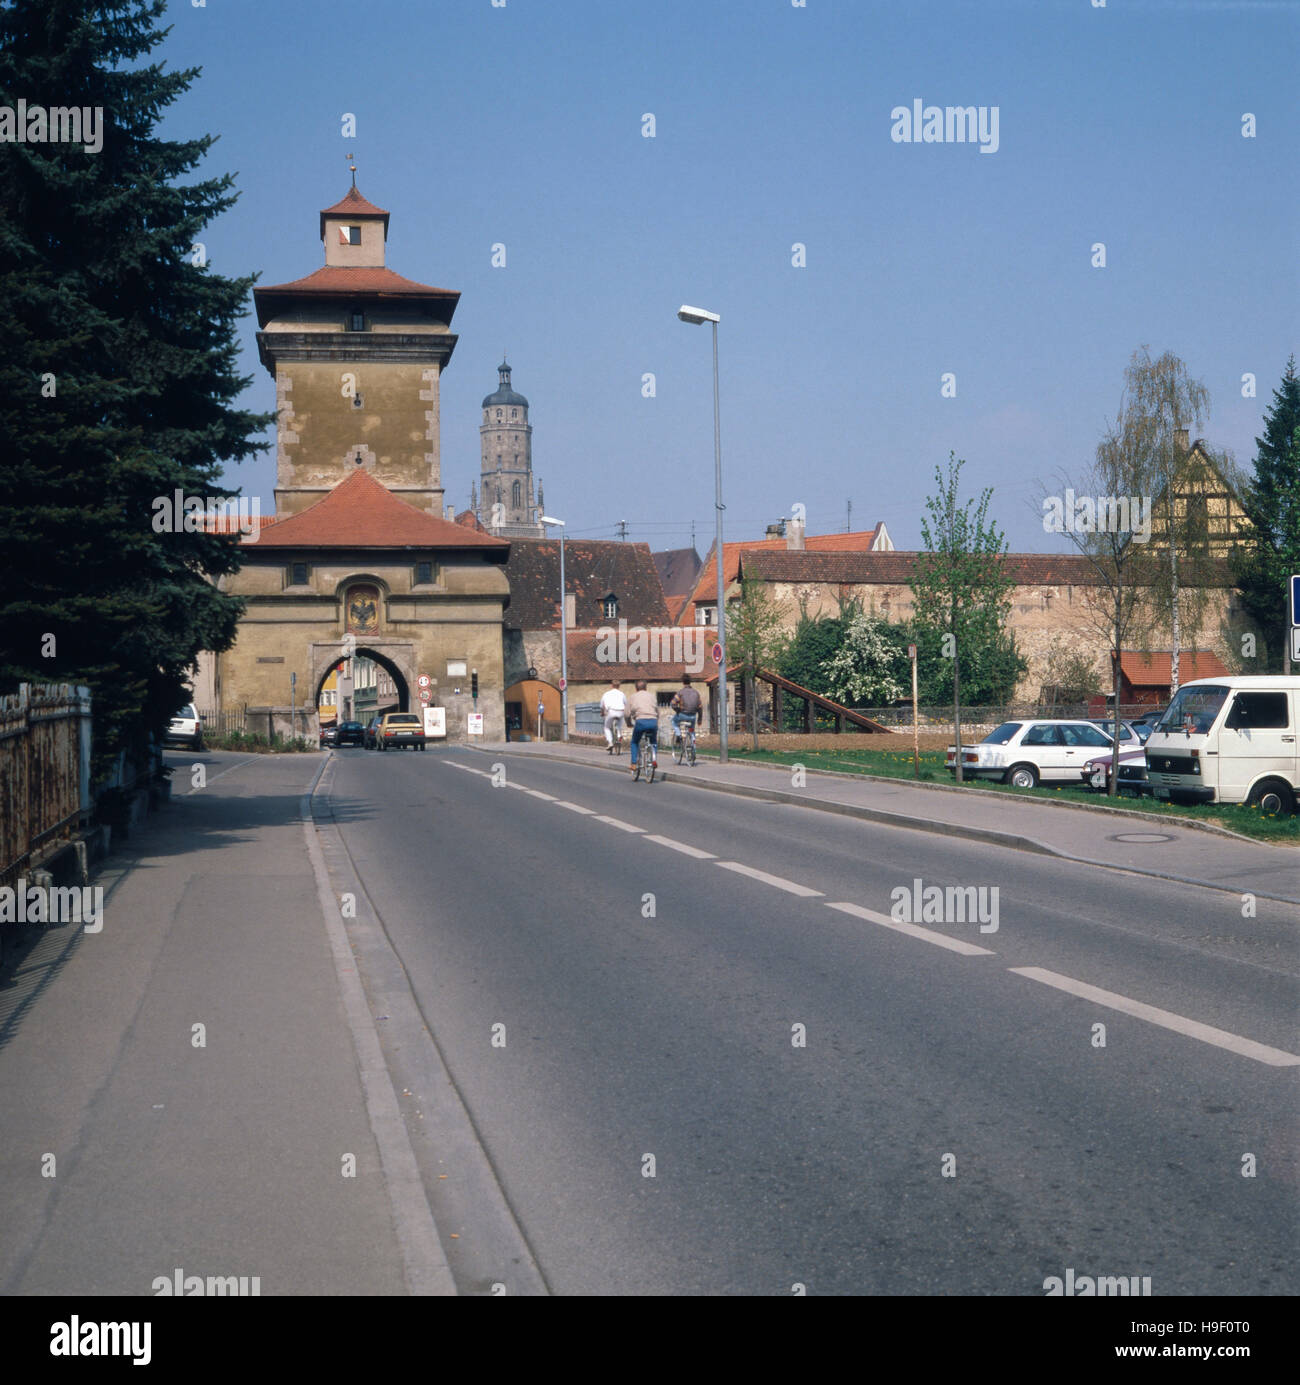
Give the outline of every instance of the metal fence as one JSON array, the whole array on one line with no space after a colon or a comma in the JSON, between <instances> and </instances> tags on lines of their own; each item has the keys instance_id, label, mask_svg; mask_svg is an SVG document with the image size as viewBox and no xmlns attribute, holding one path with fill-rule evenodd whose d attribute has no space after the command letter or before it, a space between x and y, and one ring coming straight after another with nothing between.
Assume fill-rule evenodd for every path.
<instances>
[{"instance_id":1,"label":"metal fence","mask_svg":"<svg viewBox=\"0 0 1300 1385\"><path fill-rule=\"evenodd\" d=\"M240 708L205 711L200 709L199 717L204 732L216 736L247 731L247 708Z\"/></svg>"},{"instance_id":2,"label":"metal fence","mask_svg":"<svg viewBox=\"0 0 1300 1385\"><path fill-rule=\"evenodd\" d=\"M35 864L52 844L71 838L92 809L90 786L91 700L88 687L68 684L21 684L18 693L0 699L0 879L7 882Z\"/></svg>"}]
</instances>

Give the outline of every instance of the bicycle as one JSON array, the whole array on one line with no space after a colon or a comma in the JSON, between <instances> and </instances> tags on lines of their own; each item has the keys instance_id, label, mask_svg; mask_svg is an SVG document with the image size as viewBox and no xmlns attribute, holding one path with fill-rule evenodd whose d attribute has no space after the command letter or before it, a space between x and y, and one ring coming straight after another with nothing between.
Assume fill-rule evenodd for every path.
<instances>
[{"instance_id":1,"label":"bicycle","mask_svg":"<svg viewBox=\"0 0 1300 1385\"><path fill-rule=\"evenodd\" d=\"M612 728L613 741L609 751L616 756L621 756L623 747L622 742L622 722L620 719Z\"/></svg>"},{"instance_id":2,"label":"bicycle","mask_svg":"<svg viewBox=\"0 0 1300 1385\"><path fill-rule=\"evenodd\" d=\"M696 762L696 750L695 723L693 719L684 726L674 727L673 749L675 761L678 765L685 763L694 768Z\"/></svg>"},{"instance_id":3,"label":"bicycle","mask_svg":"<svg viewBox=\"0 0 1300 1385\"><path fill-rule=\"evenodd\" d=\"M657 748L654 742L649 740L649 732L642 732L637 747L637 761L634 767L634 780L653 784L657 768Z\"/></svg>"}]
</instances>

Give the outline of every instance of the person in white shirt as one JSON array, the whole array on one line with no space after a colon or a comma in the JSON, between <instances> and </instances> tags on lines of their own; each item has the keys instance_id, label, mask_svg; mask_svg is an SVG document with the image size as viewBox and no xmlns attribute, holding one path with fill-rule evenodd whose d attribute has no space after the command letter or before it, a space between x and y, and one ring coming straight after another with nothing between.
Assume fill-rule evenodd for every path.
<instances>
[{"instance_id":1,"label":"person in white shirt","mask_svg":"<svg viewBox=\"0 0 1300 1385\"><path fill-rule=\"evenodd\" d=\"M608 753L613 754L615 747L615 730L621 733L627 709L627 696L621 691L619 680L612 680L610 688L603 695L600 704Z\"/></svg>"}]
</instances>

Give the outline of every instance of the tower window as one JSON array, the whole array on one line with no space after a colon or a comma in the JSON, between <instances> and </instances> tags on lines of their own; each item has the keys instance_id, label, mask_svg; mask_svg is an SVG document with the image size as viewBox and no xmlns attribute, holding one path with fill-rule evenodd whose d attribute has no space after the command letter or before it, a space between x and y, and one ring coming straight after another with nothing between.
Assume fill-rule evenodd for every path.
<instances>
[{"instance_id":1,"label":"tower window","mask_svg":"<svg viewBox=\"0 0 1300 1385\"><path fill-rule=\"evenodd\" d=\"M501 409L497 409L496 414L497 419L501 419L503 416Z\"/></svg>"},{"instance_id":2,"label":"tower window","mask_svg":"<svg viewBox=\"0 0 1300 1385\"><path fill-rule=\"evenodd\" d=\"M349 245L359 246L361 243L361 227L358 225L342 227L341 229L342 243Z\"/></svg>"},{"instance_id":3,"label":"tower window","mask_svg":"<svg viewBox=\"0 0 1300 1385\"><path fill-rule=\"evenodd\" d=\"M512 486L512 506L516 508L520 507L522 502L521 485L520 481L515 481Z\"/></svg>"},{"instance_id":4,"label":"tower window","mask_svg":"<svg viewBox=\"0 0 1300 1385\"><path fill-rule=\"evenodd\" d=\"M511 413L511 418L517 418L517 409L512 408Z\"/></svg>"}]
</instances>

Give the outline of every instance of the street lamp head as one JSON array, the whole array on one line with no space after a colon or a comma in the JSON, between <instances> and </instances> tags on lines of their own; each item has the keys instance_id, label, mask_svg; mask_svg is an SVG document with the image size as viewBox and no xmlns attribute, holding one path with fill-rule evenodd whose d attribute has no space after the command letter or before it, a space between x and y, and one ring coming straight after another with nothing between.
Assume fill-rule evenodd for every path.
<instances>
[{"instance_id":1,"label":"street lamp head","mask_svg":"<svg viewBox=\"0 0 1300 1385\"><path fill-rule=\"evenodd\" d=\"M682 321L699 325L706 322L719 323L720 315L701 308L683 305L679 309L677 315Z\"/></svg>"},{"instance_id":2,"label":"street lamp head","mask_svg":"<svg viewBox=\"0 0 1300 1385\"><path fill-rule=\"evenodd\" d=\"M545 515L539 516L539 522L545 525L551 525L561 527L565 527L565 522Z\"/></svg>"}]
</instances>

